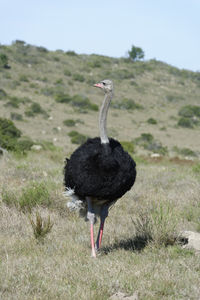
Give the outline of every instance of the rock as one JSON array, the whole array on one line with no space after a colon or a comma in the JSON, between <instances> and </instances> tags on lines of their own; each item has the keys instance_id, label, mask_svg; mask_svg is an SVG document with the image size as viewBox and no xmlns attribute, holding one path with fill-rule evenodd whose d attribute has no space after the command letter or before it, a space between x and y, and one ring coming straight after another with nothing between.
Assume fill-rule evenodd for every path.
<instances>
[{"instance_id":1,"label":"rock","mask_svg":"<svg viewBox=\"0 0 200 300\"><path fill-rule=\"evenodd\" d=\"M189 249L193 249L199 251L200 251L200 233L191 231L184 231L180 233L179 238L179 239L184 241L184 243L183 247Z\"/></svg>"},{"instance_id":2,"label":"rock","mask_svg":"<svg viewBox=\"0 0 200 300\"><path fill-rule=\"evenodd\" d=\"M140 299L138 298L138 294L136 291L133 295L129 296L125 296L127 295L121 292L118 292L114 294L108 299L111 300L124 300L122 299L129 300L136 300Z\"/></svg>"},{"instance_id":3,"label":"rock","mask_svg":"<svg viewBox=\"0 0 200 300\"><path fill-rule=\"evenodd\" d=\"M33 146L32 144L31 150L39 151L43 148L41 147L43 146L39 145L34 144Z\"/></svg>"},{"instance_id":4,"label":"rock","mask_svg":"<svg viewBox=\"0 0 200 300\"><path fill-rule=\"evenodd\" d=\"M158 153L152 153L151 156L151 158L158 158L162 156Z\"/></svg>"}]
</instances>

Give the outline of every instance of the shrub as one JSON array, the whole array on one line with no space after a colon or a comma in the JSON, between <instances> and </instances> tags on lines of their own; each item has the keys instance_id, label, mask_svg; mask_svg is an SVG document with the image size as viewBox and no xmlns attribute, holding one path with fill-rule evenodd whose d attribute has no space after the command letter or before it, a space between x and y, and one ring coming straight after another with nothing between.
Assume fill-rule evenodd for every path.
<instances>
[{"instance_id":1,"label":"shrub","mask_svg":"<svg viewBox=\"0 0 200 300\"><path fill-rule=\"evenodd\" d=\"M167 147L163 146L162 146L161 142L158 141L154 139L153 135L152 135L148 133L142 133L141 136L135 139L135 143L143 147L144 149L161 154L161 155L165 155L169 152L168 151Z\"/></svg>"},{"instance_id":2,"label":"shrub","mask_svg":"<svg viewBox=\"0 0 200 300\"><path fill-rule=\"evenodd\" d=\"M47 112L41 107L39 103L33 102L29 108L25 111L25 115L29 117L33 117L38 114L42 114L46 117L48 116Z\"/></svg>"},{"instance_id":3,"label":"shrub","mask_svg":"<svg viewBox=\"0 0 200 300\"><path fill-rule=\"evenodd\" d=\"M24 74L22 74L19 76L19 80L25 82L29 82L28 76Z\"/></svg>"},{"instance_id":4,"label":"shrub","mask_svg":"<svg viewBox=\"0 0 200 300\"><path fill-rule=\"evenodd\" d=\"M74 131L69 132L68 134L71 138L71 142L74 144L83 144L85 141L86 143L86 141L88 137L84 135L79 133L80 132Z\"/></svg>"},{"instance_id":5,"label":"shrub","mask_svg":"<svg viewBox=\"0 0 200 300\"><path fill-rule=\"evenodd\" d=\"M200 163L198 163L194 165L192 169L194 173L195 173L200 175Z\"/></svg>"},{"instance_id":6,"label":"shrub","mask_svg":"<svg viewBox=\"0 0 200 300\"><path fill-rule=\"evenodd\" d=\"M78 56L78 54L74 51L69 50L69 51L66 52L67 55L72 56Z\"/></svg>"},{"instance_id":7,"label":"shrub","mask_svg":"<svg viewBox=\"0 0 200 300\"><path fill-rule=\"evenodd\" d=\"M7 95L7 93L2 89L0 89L0 100L3 99L5 99Z\"/></svg>"},{"instance_id":8,"label":"shrub","mask_svg":"<svg viewBox=\"0 0 200 300\"><path fill-rule=\"evenodd\" d=\"M193 128L194 126L193 125L193 121L189 118L181 117L178 122L177 125L181 127L188 128Z\"/></svg>"},{"instance_id":9,"label":"shrub","mask_svg":"<svg viewBox=\"0 0 200 300\"><path fill-rule=\"evenodd\" d=\"M19 140L17 144L17 151L24 154L28 151L31 150L31 146L32 147L34 143L31 139L27 137L24 137L20 139Z\"/></svg>"},{"instance_id":10,"label":"shrub","mask_svg":"<svg viewBox=\"0 0 200 300\"><path fill-rule=\"evenodd\" d=\"M176 146L174 146L173 149L173 151L177 153L178 154L185 156L189 156L196 157L198 156L197 153L192 150L188 148L179 148Z\"/></svg>"},{"instance_id":11,"label":"shrub","mask_svg":"<svg viewBox=\"0 0 200 300\"><path fill-rule=\"evenodd\" d=\"M157 124L157 121L155 119L151 118L150 117L147 121L148 124L152 124L153 125Z\"/></svg>"},{"instance_id":12,"label":"shrub","mask_svg":"<svg viewBox=\"0 0 200 300\"><path fill-rule=\"evenodd\" d=\"M196 117L200 118L200 106L192 105L188 105L184 106L180 109L178 114L183 117L188 118Z\"/></svg>"},{"instance_id":13,"label":"shrub","mask_svg":"<svg viewBox=\"0 0 200 300\"><path fill-rule=\"evenodd\" d=\"M72 101L72 97L68 94L62 93L60 93L56 95L55 98L56 102L63 103L68 103Z\"/></svg>"},{"instance_id":14,"label":"shrub","mask_svg":"<svg viewBox=\"0 0 200 300\"><path fill-rule=\"evenodd\" d=\"M73 78L75 81L84 82L85 80L84 76L82 74L76 73L74 75L73 73Z\"/></svg>"},{"instance_id":15,"label":"shrub","mask_svg":"<svg viewBox=\"0 0 200 300\"><path fill-rule=\"evenodd\" d=\"M16 120L21 121L23 120L23 116L21 114L13 112L12 111L10 115L12 120Z\"/></svg>"},{"instance_id":16,"label":"shrub","mask_svg":"<svg viewBox=\"0 0 200 300\"><path fill-rule=\"evenodd\" d=\"M111 103L111 107L118 109L127 110L142 109L143 109L143 106L137 103L134 102L136 101L129 99L125 98L123 99L119 102L115 102Z\"/></svg>"},{"instance_id":17,"label":"shrub","mask_svg":"<svg viewBox=\"0 0 200 300\"><path fill-rule=\"evenodd\" d=\"M125 141L120 141L121 144L125 151L129 152L131 154L135 152L134 146L133 142Z\"/></svg>"},{"instance_id":18,"label":"shrub","mask_svg":"<svg viewBox=\"0 0 200 300\"><path fill-rule=\"evenodd\" d=\"M71 71L67 69L64 70L64 75L67 76L71 76Z\"/></svg>"},{"instance_id":19,"label":"shrub","mask_svg":"<svg viewBox=\"0 0 200 300\"><path fill-rule=\"evenodd\" d=\"M94 111L98 111L98 106L95 104L90 102L89 98L86 97L81 95L76 95L74 96L73 96L71 104L72 104L72 106L76 107L82 110L85 109L93 110Z\"/></svg>"},{"instance_id":20,"label":"shrub","mask_svg":"<svg viewBox=\"0 0 200 300\"><path fill-rule=\"evenodd\" d=\"M67 119L63 121L63 124L66 126L72 127L76 125L76 121L72 119Z\"/></svg>"},{"instance_id":21,"label":"shrub","mask_svg":"<svg viewBox=\"0 0 200 300\"><path fill-rule=\"evenodd\" d=\"M10 150L16 151L17 149L17 141L21 135L21 131L18 129L17 128L11 120L0 118L0 146L5 149Z\"/></svg>"},{"instance_id":22,"label":"shrub","mask_svg":"<svg viewBox=\"0 0 200 300\"><path fill-rule=\"evenodd\" d=\"M0 53L0 68L8 68L9 67L8 64L8 58L6 54Z\"/></svg>"}]
</instances>

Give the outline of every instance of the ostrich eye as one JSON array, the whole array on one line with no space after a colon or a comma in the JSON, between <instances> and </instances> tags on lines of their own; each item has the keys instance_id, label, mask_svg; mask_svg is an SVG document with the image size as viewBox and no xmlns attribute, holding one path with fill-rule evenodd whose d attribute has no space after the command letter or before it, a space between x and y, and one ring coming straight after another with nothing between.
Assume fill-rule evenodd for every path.
<instances>
[{"instance_id":1,"label":"ostrich eye","mask_svg":"<svg viewBox=\"0 0 200 300\"><path fill-rule=\"evenodd\" d=\"M104 82L102 82L105 87L106 83Z\"/></svg>"}]
</instances>

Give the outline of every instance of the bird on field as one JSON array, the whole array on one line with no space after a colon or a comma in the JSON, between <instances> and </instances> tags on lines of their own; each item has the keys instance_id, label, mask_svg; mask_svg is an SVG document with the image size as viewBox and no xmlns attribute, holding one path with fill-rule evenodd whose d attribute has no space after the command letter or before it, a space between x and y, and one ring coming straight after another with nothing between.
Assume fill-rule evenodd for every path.
<instances>
[{"instance_id":1,"label":"bird on field","mask_svg":"<svg viewBox=\"0 0 200 300\"><path fill-rule=\"evenodd\" d=\"M86 217L90 222L90 233L91 239L92 257L96 257L96 253L99 249L101 244L105 219L108 215L109 208L133 186L136 176L136 164L129 154L125 151L120 143L116 140L112 138L108 138L107 133L106 125L108 109L113 95L113 82L107 79L93 85L103 90L105 96L100 110L99 119L99 127L100 137L90 138L82 145L77 148L70 158L66 160L64 171L64 176L65 194L71 197L71 202L68 202L68 207L72 209L81 208L85 207ZM96 242L94 244L94 239L93 226L96 220L96 216L100 216L100 225Z\"/></svg>"}]
</instances>

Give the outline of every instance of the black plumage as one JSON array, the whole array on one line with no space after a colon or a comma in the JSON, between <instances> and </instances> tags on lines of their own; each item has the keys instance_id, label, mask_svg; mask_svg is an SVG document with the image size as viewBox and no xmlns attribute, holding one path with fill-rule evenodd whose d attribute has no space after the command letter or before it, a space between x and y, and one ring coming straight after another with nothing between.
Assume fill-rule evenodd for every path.
<instances>
[{"instance_id":1,"label":"black plumage","mask_svg":"<svg viewBox=\"0 0 200 300\"><path fill-rule=\"evenodd\" d=\"M100 200L105 199L103 200L111 201L116 200L124 195L131 188L134 183L136 175L135 163L131 157L123 148L119 142L111 138L107 144L102 144L100 138L88 139L85 144L81 145L71 156L70 160L68 160L65 166L65 175L64 179L66 187L74 190L75 194L79 196L83 201L86 196L92 197Z\"/></svg>"}]
</instances>

